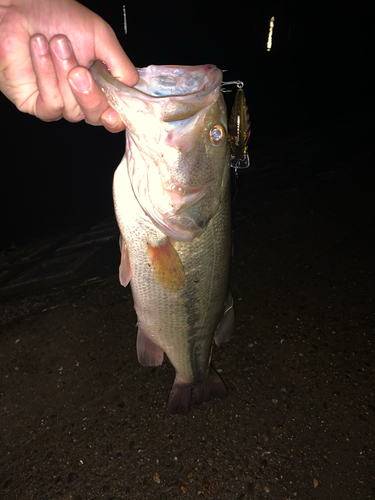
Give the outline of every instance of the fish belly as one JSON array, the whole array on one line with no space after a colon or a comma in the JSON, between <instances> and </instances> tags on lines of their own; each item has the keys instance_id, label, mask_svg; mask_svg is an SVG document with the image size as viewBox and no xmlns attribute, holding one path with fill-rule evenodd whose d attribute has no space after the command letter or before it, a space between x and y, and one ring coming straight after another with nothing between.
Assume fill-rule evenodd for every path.
<instances>
[{"instance_id":1,"label":"fish belly","mask_svg":"<svg viewBox=\"0 0 375 500\"><path fill-rule=\"evenodd\" d=\"M169 400L169 410L173 413L187 413L193 404L198 404L216 396L223 397L227 393L222 381L210 366L210 362L213 338L228 306L230 249L231 249L229 187L219 209L201 236L188 242L172 242L157 228L143 211L135 197L129 179L125 156L115 173L114 182L114 192L115 210L123 241L123 246L126 250L125 258L138 320L137 352L139 361L145 365L154 365L161 364L165 352L176 371L176 376ZM173 290L162 281L157 279L150 255L150 248L163 248L164 243L170 245L173 252L177 253L184 272L184 282L180 289Z\"/></svg>"}]
</instances>

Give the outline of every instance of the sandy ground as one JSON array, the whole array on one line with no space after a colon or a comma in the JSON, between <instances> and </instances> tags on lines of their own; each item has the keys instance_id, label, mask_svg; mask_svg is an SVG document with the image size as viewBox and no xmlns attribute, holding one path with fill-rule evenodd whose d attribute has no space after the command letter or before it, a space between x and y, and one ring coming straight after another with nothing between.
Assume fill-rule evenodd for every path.
<instances>
[{"instance_id":1,"label":"sandy ground","mask_svg":"<svg viewBox=\"0 0 375 500\"><path fill-rule=\"evenodd\" d=\"M168 362L157 368L143 368L137 363L135 318L130 291L119 286L117 272L119 260L116 229L111 229L105 240L84 246L87 266L77 266L71 274L72 252L65 253L65 278L38 281L26 280L29 260L16 259L10 250L2 254L3 276L8 272L4 263L13 262L13 274L3 281L1 300L0 371L1 389L0 428L0 498L4 500L91 499L213 499L332 500L375 499L374 456L375 413L374 350L374 148L366 119L335 122L310 132L285 139L252 153L252 168L240 175L233 189L233 217L235 244L231 281L235 304L237 329L230 342L213 352L213 362L228 386L229 396L224 400L214 400L192 410L188 416L169 416L166 403L175 372ZM56 249L51 244L38 260L40 270ZM62 235L60 247L73 238ZM42 244L34 244L34 253L40 251ZM88 246L96 251L88 259Z\"/></svg>"}]
</instances>

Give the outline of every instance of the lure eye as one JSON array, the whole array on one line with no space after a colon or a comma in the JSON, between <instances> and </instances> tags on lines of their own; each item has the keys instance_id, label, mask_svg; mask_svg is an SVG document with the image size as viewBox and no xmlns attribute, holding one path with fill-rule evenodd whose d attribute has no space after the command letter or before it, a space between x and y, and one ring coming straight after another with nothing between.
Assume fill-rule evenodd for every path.
<instances>
[{"instance_id":1,"label":"lure eye","mask_svg":"<svg viewBox=\"0 0 375 500\"><path fill-rule=\"evenodd\" d=\"M215 125L210 131L210 140L214 145L218 145L222 143L225 139L226 134L224 128L220 125Z\"/></svg>"}]
</instances>

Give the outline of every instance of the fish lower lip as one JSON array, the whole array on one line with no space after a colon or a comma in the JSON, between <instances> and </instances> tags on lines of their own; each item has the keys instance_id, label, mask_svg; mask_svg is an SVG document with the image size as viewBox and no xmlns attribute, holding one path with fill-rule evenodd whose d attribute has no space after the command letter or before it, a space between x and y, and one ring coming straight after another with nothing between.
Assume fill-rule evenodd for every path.
<instances>
[{"instance_id":1,"label":"fish lower lip","mask_svg":"<svg viewBox=\"0 0 375 500\"><path fill-rule=\"evenodd\" d=\"M180 215L164 214L163 219L162 217L163 222L161 226L163 231L171 238L177 241L189 241L201 235L204 231L211 220L211 216L197 220L195 217L192 217L187 214Z\"/></svg>"},{"instance_id":2,"label":"fish lower lip","mask_svg":"<svg viewBox=\"0 0 375 500\"><path fill-rule=\"evenodd\" d=\"M180 192L175 190L169 189L165 189L165 191L168 195L175 212L192 205L198 201L204 196L205 192L205 188L200 187L195 189L185 190L184 192Z\"/></svg>"},{"instance_id":3,"label":"fish lower lip","mask_svg":"<svg viewBox=\"0 0 375 500\"><path fill-rule=\"evenodd\" d=\"M173 224L169 221L161 223L157 221L154 221L155 225L170 238L176 241L185 242L191 241L191 240L200 235L203 231L197 226L191 227L187 227L184 225L180 225L173 222Z\"/></svg>"}]
</instances>

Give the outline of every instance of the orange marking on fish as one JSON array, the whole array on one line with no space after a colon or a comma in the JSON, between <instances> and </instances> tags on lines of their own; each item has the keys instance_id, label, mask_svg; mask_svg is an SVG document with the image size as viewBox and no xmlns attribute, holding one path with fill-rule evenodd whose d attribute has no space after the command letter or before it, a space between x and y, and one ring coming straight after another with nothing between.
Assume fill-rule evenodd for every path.
<instances>
[{"instance_id":1,"label":"orange marking on fish","mask_svg":"<svg viewBox=\"0 0 375 500\"><path fill-rule=\"evenodd\" d=\"M151 244L147 244L148 248L148 254L155 279L163 288L173 292L180 292L185 286L186 280L184 268L178 254L169 239L165 239L159 246L152 246Z\"/></svg>"}]
</instances>

